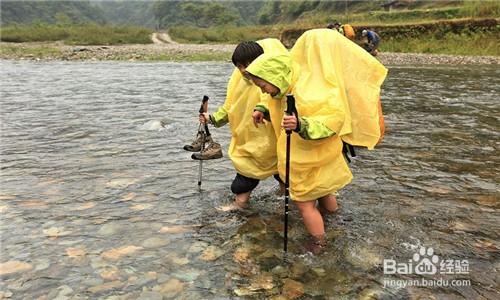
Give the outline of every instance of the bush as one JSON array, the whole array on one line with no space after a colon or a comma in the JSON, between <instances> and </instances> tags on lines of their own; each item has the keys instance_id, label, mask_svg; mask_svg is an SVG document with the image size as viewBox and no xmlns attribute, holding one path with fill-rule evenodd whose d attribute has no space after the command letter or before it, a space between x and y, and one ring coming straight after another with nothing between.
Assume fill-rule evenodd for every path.
<instances>
[{"instance_id":1,"label":"bush","mask_svg":"<svg viewBox=\"0 0 500 300\"><path fill-rule=\"evenodd\" d=\"M95 24L71 25L63 26L59 25L37 24L35 25L18 25L0 28L0 36L2 42L32 42L55 41L63 41L68 44L91 45L134 44L132 43L146 44L151 43L150 36L152 31L144 28L128 26L102 26Z\"/></svg>"}]
</instances>

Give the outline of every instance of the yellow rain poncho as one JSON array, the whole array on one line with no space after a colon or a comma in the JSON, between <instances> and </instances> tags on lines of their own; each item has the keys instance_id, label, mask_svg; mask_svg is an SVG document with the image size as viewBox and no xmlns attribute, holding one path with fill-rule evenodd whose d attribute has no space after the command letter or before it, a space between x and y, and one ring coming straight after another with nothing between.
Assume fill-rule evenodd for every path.
<instances>
[{"instance_id":1,"label":"yellow rain poncho","mask_svg":"<svg viewBox=\"0 0 500 300\"><path fill-rule=\"evenodd\" d=\"M326 91L333 88L338 88L340 96L337 100L343 101L346 113L344 125L339 133L343 140L352 145L363 146L372 150L383 134L381 130L383 123L380 101L380 88L387 74L387 69L376 59L366 51L341 35L334 31L326 29L316 29L304 33L298 40L290 52L293 60L301 66L301 81L304 86L314 87L314 91Z\"/></svg>"},{"instance_id":2,"label":"yellow rain poncho","mask_svg":"<svg viewBox=\"0 0 500 300\"><path fill-rule=\"evenodd\" d=\"M352 175L342 155L342 141L339 134L350 135L357 126L350 123L353 119L351 113L355 108L350 106L346 94L359 96L372 95L378 99L379 89L386 72L375 73L380 70L375 62L369 60L369 64L357 64L356 59L365 62L367 53L337 32L326 29L308 31L299 39L289 55L262 55L246 68L248 72L271 83L280 89L280 93L267 103L267 107L278 138L277 150L278 156L278 168L281 179L285 178L286 133L280 127L286 105L285 94L290 93L294 95L301 124L299 134L293 133L291 140L290 179L290 194L293 201L311 201L333 193L350 182ZM338 56L345 56L351 59L351 64L344 69L342 64L345 59ZM366 147L374 146L379 138L367 139ZM359 85L351 82L345 84L345 78L360 80ZM346 68L352 75L344 77L343 72ZM259 111L265 105L261 103L258 107ZM378 123L377 108L374 113ZM366 68L362 70L357 70L362 66ZM372 137L368 134L361 137Z\"/></svg>"},{"instance_id":3,"label":"yellow rain poncho","mask_svg":"<svg viewBox=\"0 0 500 300\"><path fill-rule=\"evenodd\" d=\"M237 172L247 177L258 179L264 179L272 175L277 173L276 136L270 123L255 127L253 123L252 114L257 103L262 102L267 102L270 95L262 94L259 88L255 86L248 80L244 78L239 70L235 68L228 83L226 101L211 117L213 123L217 128L229 122L232 136L228 152L230 158ZM264 53L272 54L289 53L279 40L275 39L265 39L256 42L263 48Z\"/></svg>"}]
</instances>

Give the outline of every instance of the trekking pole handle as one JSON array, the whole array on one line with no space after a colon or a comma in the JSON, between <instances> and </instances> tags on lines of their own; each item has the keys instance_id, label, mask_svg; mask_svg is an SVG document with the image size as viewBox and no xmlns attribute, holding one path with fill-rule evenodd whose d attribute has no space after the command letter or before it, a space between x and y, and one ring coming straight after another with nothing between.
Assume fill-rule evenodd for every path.
<instances>
[{"instance_id":1,"label":"trekking pole handle","mask_svg":"<svg viewBox=\"0 0 500 300\"><path fill-rule=\"evenodd\" d=\"M290 116L291 116L295 113L296 118L298 123L298 116L297 111L295 105L295 99L293 95L291 94L287 94L287 105L286 114ZM290 130L286 130L286 133L289 134L293 131Z\"/></svg>"},{"instance_id":2,"label":"trekking pole handle","mask_svg":"<svg viewBox=\"0 0 500 300\"><path fill-rule=\"evenodd\" d=\"M209 97L205 95L204 94L203 98L199 111L200 114L208 111L208 103Z\"/></svg>"}]
</instances>

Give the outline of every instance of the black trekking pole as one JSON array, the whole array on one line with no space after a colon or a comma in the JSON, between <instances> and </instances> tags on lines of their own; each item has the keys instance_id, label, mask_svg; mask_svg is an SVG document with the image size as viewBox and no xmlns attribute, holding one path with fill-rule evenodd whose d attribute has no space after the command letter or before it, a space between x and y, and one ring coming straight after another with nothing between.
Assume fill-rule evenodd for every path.
<instances>
[{"instance_id":1,"label":"black trekking pole","mask_svg":"<svg viewBox=\"0 0 500 300\"><path fill-rule=\"evenodd\" d=\"M205 121L205 123L204 128L202 123L200 123L199 129L201 136L202 141L200 153L204 151L205 145L205 141L206 137L210 135L209 131L208 126ZM200 115L201 114L208 111L208 103L209 97L205 95L203 98L199 111ZM200 160L199 165L199 176L198 185L201 189L202 179L202 168L203 160Z\"/></svg>"},{"instance_id":2,"label":"black trekking pole","mask_svg":"<svg viewBox=\"0 0 500 300\"><path fill-rule=\"evenodd\" d=\"M286 130L286 149L285 182L285 205L284 228L284 252L286 256L287 251L288 233L288 224L289 202L290 170L290 152L291 136L292 130ZM295 107L295 100L292 94L287 94L287 107L286 114L291 116L295 112L297 119L298 117Z\"/></svg>"}]
</instances>

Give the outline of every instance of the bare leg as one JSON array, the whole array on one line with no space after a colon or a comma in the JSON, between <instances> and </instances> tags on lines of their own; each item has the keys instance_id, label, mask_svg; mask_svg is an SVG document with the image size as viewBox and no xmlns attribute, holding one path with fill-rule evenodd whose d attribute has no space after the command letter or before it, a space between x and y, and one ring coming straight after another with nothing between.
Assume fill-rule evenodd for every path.
<instances>
[{"instance_id":1,"label":"bare leg","mask_svg":"<svg viewBox=\"0 0 500 300\"><path fill-rule=\"evenodd\" d=\"M235 205L239 206L242 209L247 207L250 197L251 192L247 192L245 193L237 194L234 201Z\"/></svg>"},{"instance_id":2,"label":"bare leg","mask_svg":"<svg viewBox=\"0 0 500 300\"><path fill-rule=\"evenodd\" d=\"M313 236L317 237L324 236L325 233L323 219L319 211L316 207L316 201L312 201L302 202L294 202L297 206L300 212L303 219L304 224L308 232Z\"/></svg>"},{"instance_id":3,"label":"bare leg","mask_svg":"<svg viewBox=\"0 0 500 300\"><path fill-rule=\"evenodd\" d=\"M316 201L309 201L307 202L294 202L298 207L303 219L305 225L308 231L311 235L309 242L305 245L305 249L312 254L317 255L321 253L325 249L326 243L324 225L322 216L316 206Z\"/></svg>"},{"instance_id":4,"label":"bare leg","mask_svg":"<svg viewBox=\"0 0 500 300\"><path fill-rule=\"evenodd\" d=\"M322 213L332 214L336 212L338 209L338 207L335 195L331 194L325 196L318 199L319 201L319 209L320 209Z\"/></svg>"}]
</instances>

